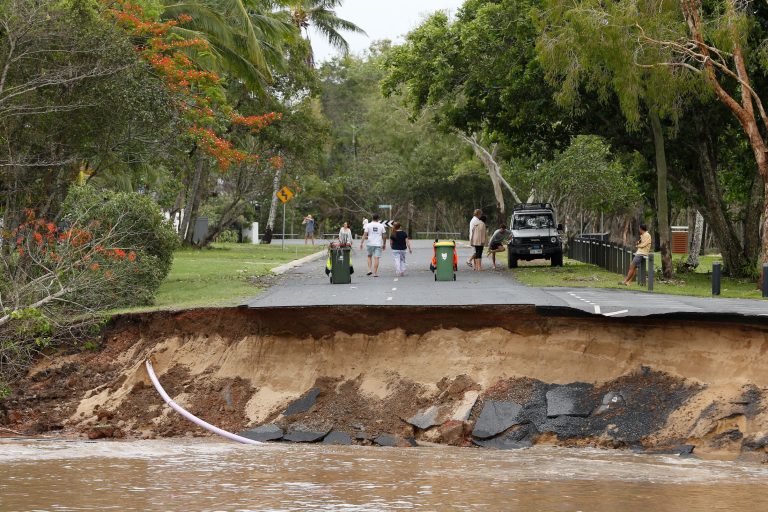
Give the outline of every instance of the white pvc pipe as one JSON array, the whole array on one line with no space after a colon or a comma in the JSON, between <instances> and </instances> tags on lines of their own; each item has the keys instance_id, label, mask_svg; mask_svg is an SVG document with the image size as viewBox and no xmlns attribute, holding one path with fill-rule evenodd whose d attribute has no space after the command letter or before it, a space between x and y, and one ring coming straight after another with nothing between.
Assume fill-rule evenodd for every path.
<instances>
[{"instance_id":1,"label":"white pvc pipe","mask_svg":"<svg viewBox=\"0 0 768 512\"><path fill-rule=\"evenodd\" d=\"M236 442L246 444L259 445L263 443L237 435L219 428L204 421L191 414L172 400L162 387L154 372L151 362L148 358L146 361L146 370L155 388L166 403L177 412L193 423L211 432Z\"/></svg>"}]
</instances>

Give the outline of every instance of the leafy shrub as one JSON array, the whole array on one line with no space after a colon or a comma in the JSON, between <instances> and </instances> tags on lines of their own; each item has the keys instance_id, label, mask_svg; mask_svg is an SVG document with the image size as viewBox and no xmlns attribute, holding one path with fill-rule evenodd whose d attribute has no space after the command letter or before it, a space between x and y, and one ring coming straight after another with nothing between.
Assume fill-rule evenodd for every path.
<instances>
[{"instance_id":1,"label":"leafy shrub","mask_svg":"<svg viewBox=\"0 0 768 512\"><path fill-rule=\"evenodd\" d=\"M217 237L216 241L220 243L237 243L239 238L238 233L234 230L226 230L221 233Z\"/></svg>"},{"instance_id":2,"label":"leafy shrub","mask_svg":"<svg viewBox=\"0 0 768 512\"><path fill-rule=\"evenodd\" d=\"M170 270L173 259L173 252L179 245L178 237L170 222L164 218L157 204L149 196L133 193L116 193L85 186L72 189L63 205L62 218L65 224L87 225L96 239L110 236L115 240L112 244L118 255L133 253L132 261L135 265L131 272L122 273L110 290L104 291L111 296L112 307L152 304L157 289Z\"/></svg>"}]
</instances>

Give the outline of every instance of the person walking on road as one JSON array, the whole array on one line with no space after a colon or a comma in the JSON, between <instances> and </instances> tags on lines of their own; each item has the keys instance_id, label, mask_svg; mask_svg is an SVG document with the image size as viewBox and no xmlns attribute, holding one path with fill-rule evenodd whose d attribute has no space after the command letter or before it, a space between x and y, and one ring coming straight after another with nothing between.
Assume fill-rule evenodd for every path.
<instances>
[{"instance_id":1,"label":"person walking on road","mask_svg":"<svg viewBox=\"0 0 768 512\"><path fill-rule=\"evenodd\" d=\"M624 281L619 283L625 286L629 286L635 278L637 266L643 264L644 260L650 253L652 245L652 236L648 233L646 224L640 224L639 228L640 234L640 239L636 245L637 250L630 266L627 277Z\"/></svg>"},{"instance_id":2,"label":"person walking on road","mask_svg":"<svg viewBox=\"0 0 768 512\"><path fill-rule=\"evenodd\" d=\"M478 222L480 222L480 217L482 216L482 212L480 209L476 209L473 213L473 216L469 224L469 238L471 241L472 234L474 229ZM467 263L468 266L473 267L473 262L475 257L475 253L473 253L468 260Z\"/></svg>"},{"instance_id":3,"label":"person walking on road","mask_svg":"<svg viewBox=\"0 0 768 512\"><path fill-rule=\"evenodd\" d=\"M501 224L499 228L491 235L489 243L488 252L491 256L493 269L497 270L496 257L496 253L503 252L506 250L505 243L510 234L505 224Z\"/></svg>"},{"instance_id":4,"label":"person walking on road","mask_svg":"<svg viewBox=\"0 0 768 512\"><path fill-rule=\"evenodd\" d=\"M348 222L344 222L342 227L339 232L338 238L340 245L347 245L351 246L353 240L352 237L352 233Z\"/></svg>"},{"instance_id":5,"label":"person walking on road","mask_svg":"<svg viewBox=\"0 0 768 512\"><path fill-rule=\"evenodd\" d=\"M470 235L470 243L473 247L475 251L472 260L474 270L478 271L482 270L482 260L483 254L487 241L487 235L486 220L485 216L481 216L473 228Z\"/></svg>"},{"instance_id":6,"label":"person walking on road","mask_svg":"<svg viewBox=\"0 0 768 512\"><path fill-rule=\"evenodd\" d=\"M383 224L380 223L378 213L372 216L372 221L366 224L364 228L364 235L360 245L361 250L365 243L367 251L368 276L372 275L377 278L380 259L382 251L386 249L385 229Z\"/></svg>"},{"instance_id":7,"label":"person walking on road","mask_svg":"<svg viewBox=\"0 0 768 512\"><path fill-rule=\"evenodd\" d=\"M314 236L315 228L315 221L311 214L308 214L303 220L302 224L306 225L305 226L305 246L307 244L310 239L313 245L315 245L315 234Z\"/></svg>"},{"instance_id":8,"label":"person walking on road","mask_svg":"<svg viewBox=\"0 0 768 512\"><path fill-rule=\"evenodd\" d=\"M398 221L393 226L393 231L390 237L393 256L394 260L396 276L401 277L405 275L406 269L406 250L412 254L412 250L411 241L406 232L401 229L401 225Z\"/></svg>"}]
</instances>

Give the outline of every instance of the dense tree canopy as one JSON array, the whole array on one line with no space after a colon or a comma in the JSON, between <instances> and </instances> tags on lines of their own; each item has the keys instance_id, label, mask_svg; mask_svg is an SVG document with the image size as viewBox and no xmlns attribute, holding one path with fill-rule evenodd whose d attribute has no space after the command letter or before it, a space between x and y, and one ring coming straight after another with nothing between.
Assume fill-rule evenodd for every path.
<instances>
[{"instance_id":1,"label":"dense tree canopy","mask_svg":"<svg viewBox=\"0 0 768 512\"><path fill-rule=\"evenodd\" d=\"M64 0L8 0L0 6L0 212L6 235L34 212L35 218L58 223L66 212L64 200L84 184L105 193L136 193L157 205L185 245L206 246L228 231L258 220L275 232L283 219L274 191L287 184L299 194L285 211L289 230L308 212L318 217L320 231L335 232L345 219L355 226L374 213L391 214L414 233L464 232L468 212L479 206L496 222L505 221L507 204L532 198L556 202L572 235L578 229L597 230L601 218L615 238L625 240L639 222L650 220L664 250L670 225L703 214L711 243L722 253L728 273L754 275L759 257L766 258L765 195L768 160L763 158L768 126L761 99L766 86L768 6L756 3L749 9L732 0L682 0L669 3L541 0L467 0L455 16L440 11L429 16L398 45L376 41L364 55L346 55L315 66L309 35L311 29L345 51L345 34L363 30L337 15L340 0ZM210 229L199 240L193 236L198 218L207 217ZM14 247L4 235L0 253L10 259Z\"/></svg>"},{"instance_id":2,"label":"dense tree canopy","mask_svg":"<svg viewBox=\"0 0 768 512\"><path fill-rule=\"evenodd\" d=\"M764 81L764 5L748 11L728 0L704 8L697 2L654 3L541 0L467 0L454 18L437 12L408 35L405 43L389 52L382 86L385 94L400 94L411 115L430 115L438 129L460 132L488 169L499 206L503 208L503 195L524 196L540 178L541 168L560 169L563 184L580 171L552 165L578 135L602 136L623 168L624 183L638 180L638 203L611 212L617 233L627 234L630 223L652 219L663 251L664 276L671 277L672 268L668 252L669 224L689 207L702 213L731 274L751 275L760 252L760 223L764 193L759 158L750 162L749 151L763 143L749 133L766 133L760 122L761 105L758 85ZM585 200L575 207L591 218L595 205ZM742 48L745 66L739 71L739 57L727 52ZM536 192L543 196L558 197L540 184ZM727 97L740 98L742 106L729 105ZM718 57L707 61L707 50Z\"/></svg>"}]
</instances>

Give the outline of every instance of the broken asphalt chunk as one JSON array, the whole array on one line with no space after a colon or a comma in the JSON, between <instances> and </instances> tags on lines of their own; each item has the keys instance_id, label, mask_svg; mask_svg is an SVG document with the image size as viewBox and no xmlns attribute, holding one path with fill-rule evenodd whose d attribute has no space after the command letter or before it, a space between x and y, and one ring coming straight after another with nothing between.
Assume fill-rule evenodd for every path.
<instances>
[{"instance_id":1,"label":"broken asphalt chunk","mask_svg":"<svg viewBox=\"0 0 768 512\"><path fill-rule=\"evenodd\" d=\"M352 439L350 435L345 432L341 431L331 431L323 440L323 444L332 445L344 445L344 446L352 444Z\"/></svg>"},{"instance_id":2,"label":"broken asphalt chunk","mask_svg":"<svg viewBox=\"0 0 768 512\"><path fill-rule=\"evenodd\" d=\"M438 424L437 421L439 410L438 406L430 406L428 409L421 411L409 419L405 420L408 423L420 429L425 430Z\"/></svg>"},{"instance_id":3,"label":"broken asphalt chunk","mask_svg":"<svg viewBox=\"0 0 768 512\"><path fill-rule=\"evenodd\" d=\"M515 402L507 402L490 400L485 402L482 410L472 432L472 436L483 439L492 437L506 430L512 426L520 423L520 418L523 407Z\"/></svg>"},{"instance_id":4,"label":"broken asphalt chunk","mask_svg":"<svg viewBox=\"0 0 768 512\"><path fill-rule=\"evenodd\" d=\"M570 385L557 386L546 392L547 408L547 416L551 418L559 416L567 416L586 417L591 414L593 407L589 396L592 386L585 384L568 384Z\"/></svg>"},{"instance_id":5,"label":"broken asphalt chunk","mask_svg":"<svg viewBox=\"0 0 768 512\"><path fill-rule=\"evenodd\" d=\"M283 414L289 416L309 411L315 404L320 392L320 388L312 388L300 398L290 403Z\"/></svg>"},{"instance_id":6,"label":"broken asphalt chunk","mask_svg":"<svg viewBox=\"0 0 768 512\"><path fill-rule=\"evenodd\" d=\"M291 428L287 434L283 438L284 440L299 443L313 443L321 440L332 430L330 429L325 430L313 429L298 425Z\"/></svg>"},{"instance_id":7,"label":"broken asphalt chunk","mask_svg":"<svg viewBox=\"0 0 768 512\"><path fill-rule=\"evenodd\" d=\"M284 433L283 429L276 425L263 425L258 427L252 428L240 433L239 435L246 438L257 441L262 442L277 440L281 439L283 437Z\"/></svg>"}]
</instances>

